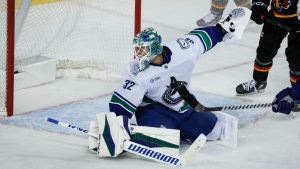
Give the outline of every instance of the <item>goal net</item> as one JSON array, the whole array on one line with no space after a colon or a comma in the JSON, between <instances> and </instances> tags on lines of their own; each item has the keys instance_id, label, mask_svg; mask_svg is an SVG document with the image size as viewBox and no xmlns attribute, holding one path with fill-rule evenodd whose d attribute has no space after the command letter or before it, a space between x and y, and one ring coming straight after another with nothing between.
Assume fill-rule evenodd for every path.
<instances>
[{"instance_id":1,"label":"goal net","mask_svg":"<svg viewBox=\"0 0 300 169\"><path fill-rule=\"evenodd\" d=\"M119 79L122 71L132 57L132 50L131 46L134 33L135 0L15 0L15 13L14 54L14 69L15 73L22 73L27 65L44 60L40 58L49 58L55 60L56 70L56 78L60 78L65 76L78 77L101 79L112 81ZM7 68L12 65L7 64L7 40L8 22L7 5L10 0L0 0L0 54L0 82L0 111L5 112L7 103L6 99L7 89Z\"/></svg>"}]
</instances>

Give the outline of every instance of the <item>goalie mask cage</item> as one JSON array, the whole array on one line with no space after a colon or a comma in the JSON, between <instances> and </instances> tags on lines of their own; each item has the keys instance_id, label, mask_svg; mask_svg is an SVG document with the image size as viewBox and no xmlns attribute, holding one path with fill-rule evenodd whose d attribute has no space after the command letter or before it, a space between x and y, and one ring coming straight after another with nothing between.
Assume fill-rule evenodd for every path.
<instances>
[{"instance_id":1,"label":"goalie mask cage","mask_svg":"<svg viewBox=\"0 0 300 169\"><path fill-rule=\"evenodd\" d=\"M66 70L83 71L98 75L92 78L97 78L111 81L120 78L121 71L132 57L132 37L140 31L141 9L141 0L0 0L0 96L0 114L13 115L13 110L14 90L16 90L16 76L26 70L23 67L29 63L33 63L42 60L41 57L50 58L55 61L56 71L56 77L60 77L66 74Z\"/></svg>"}]
</instances>

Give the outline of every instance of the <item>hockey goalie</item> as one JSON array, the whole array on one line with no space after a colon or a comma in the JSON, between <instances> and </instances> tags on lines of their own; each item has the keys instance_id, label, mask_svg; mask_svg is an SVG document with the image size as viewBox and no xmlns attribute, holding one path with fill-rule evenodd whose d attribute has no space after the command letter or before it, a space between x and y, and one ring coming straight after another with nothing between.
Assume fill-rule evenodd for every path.
<instances>
[{"instance_id":1,"label":"hockey goalie","mask_svg":"<svg viewBox=\"0 0 300 169\"><path fill-rule=\"evenodd\" d=\"M119 87L114 92L109 104L110 113L102 114L97 114L97 122L92 122L90 130L100 135L96 138L91 138L90 149L95 150L100 157L116 157L125 150L131 151L129 143L137 143L144 146L144 149L163 147L165 149L159 153L173 154L176 150L178 155L179 140L189 141L194 144L198 140L200 136L204 136L206 140L228 142L232 147L236 147L237 123L237 118L222 112L201 112L192 105L194 96L186 92L182 92L178 89L177 84L182 84L188 88L190 83L193 69L200 57L205 53L221 42L230 43L240 39L249 21L251 12L248 8L240 7L231 11L227 17L215 26L195 29L189 33L163 46L161 37L154 28L147 28L143 30L134 37L133 42L134 59L130 64ZM138 127L130 127L128 120L135 116ZM181 161L174 159L169 161ZM138 133L134 128L138 128ZM157 150L151 149L151 152Z\"/></svg>"}]
</instances>

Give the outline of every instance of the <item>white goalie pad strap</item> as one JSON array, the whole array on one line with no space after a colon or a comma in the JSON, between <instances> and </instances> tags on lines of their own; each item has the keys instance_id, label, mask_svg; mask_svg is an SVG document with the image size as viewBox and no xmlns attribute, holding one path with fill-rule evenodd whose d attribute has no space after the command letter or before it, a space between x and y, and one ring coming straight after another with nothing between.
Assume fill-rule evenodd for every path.
<instances>
[{"instance_id":1,"label":"white goalie pad strap","mask_svg":"<svg viewBox=\"0 0 300 169\"><path fill-rule=\"evenodd\" d=\"M110 112L108 113L100 113L96 115L97 120L99 129L98 149L97 153L99 157L116 157L123 151L124 141L130 139L129 130L129 126L128 119L122 116L116 116L115 113Z\"/></svg>"},{"instance_id":2,"label":"white goalie pad strap","mask_svg":"<svg viewBox=\"0 0 300 169\"><path fill-rule=\"evenodd\" d=\"M92 153L97 153L98 141L98 139L90 135L88 137L88 147L89 151L94 152ZM94 133L98 133L99 129L98 124L96 121L91 121L90 124L89 128L89 132Z\"/></svg>"},{"instance_id":3,"label":"white goalie pad strap","mask_svg":"<svg viewBox=\"0 0 300 169\"><path fill-rule=\"evenodd\" d=\"M237 143L238 125L238 119L226 113L220 112L213 112L217 117L218 119L213 129L207 136L207 140L210 140L217 141L221 144L232 148L236 148L237 147Z\"/></svg>"},{"instance_id":4,"label":"white goalie pad strap","mask_svg":"<svg viewBox=\"0 0 300 169\"><path fill-rule=\"evenodd\" d=\"M175 129L158 128L154 127L138 126L131 126L131 141L136 142L145 146L150 147L156 150L170 154L174 155L178 155L179 153L180 135L180 131Z\"/></svg>"}]
</instances>

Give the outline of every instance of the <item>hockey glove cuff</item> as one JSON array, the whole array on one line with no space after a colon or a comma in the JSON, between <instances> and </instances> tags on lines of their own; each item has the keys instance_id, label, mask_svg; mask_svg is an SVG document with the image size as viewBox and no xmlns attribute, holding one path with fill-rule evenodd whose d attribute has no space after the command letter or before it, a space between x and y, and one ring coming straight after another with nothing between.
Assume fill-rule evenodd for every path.
<instances>
[{"instance_id":1,"label":"hockey glove cuff","mask_svg":"<svg viewBox=\"0 0 300 169\"><path fill-rule=\"evenodd\" d=\"M268 12L268 5L262 2L253 2L252 5L251 9L252 11L251 17L250 17L255 23L259 25L263 24L266 16L267 16Z\"/></svg>"},{"instance_id":2,"label":"hockey glove cuff","mask_svg":"<svg viewBox=\"0 0 300 169\"><path fill-rule=\"evenodd\" d=\"M291 89L292 88L286 88L284 89L277 94L273 102L272 103L272 108L273 112L282 112L280 113L290 114L286 112L288 112L288 111L288 110L284 109L286 108L285 104L287 103L284 103L284 106L279 106L279 103L284 100L287 101L289 100L291 103L292 99L289 95L289 93ZM289 109L289 112L291 111Z\"/></svg>"},{"instance_id":3,"label":"hockey glove cuff","mask_svg":"<svg viewBox=\"0 0 300 169\"><path fill-rule=\"evenodd\" d=\"M278 112L286 114L290 114L291 111L299 111L299 107L296 105L294 105L294 101L300 99L300 94L299 90L297 90L293 88L286 88L278 93L272 104L272 108L273 112Z\"/></svg>"}]
</instances>

